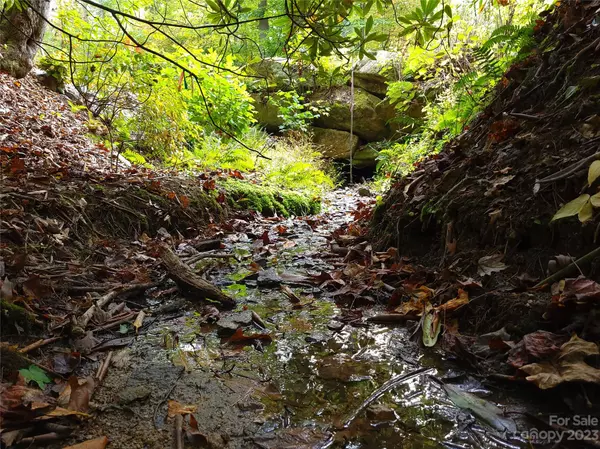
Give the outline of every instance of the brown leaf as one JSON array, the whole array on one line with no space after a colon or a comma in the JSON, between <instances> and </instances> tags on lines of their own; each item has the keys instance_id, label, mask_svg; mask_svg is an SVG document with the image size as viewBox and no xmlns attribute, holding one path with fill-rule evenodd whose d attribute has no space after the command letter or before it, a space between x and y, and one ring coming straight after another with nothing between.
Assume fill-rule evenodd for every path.
<instances>
[{"instance_id":1,"label":"brown leaf","mask_svg":"<svg viewBox=\"0 0 600 449\"><path fill-rule=\"evenodd\" d=\"M168 416L172 418L177 415L183 415L195 413L197 409L197 405L184 405L174 400L168 400Z\"/></svg>"},{"instance_id":2,"label":"brown leaf","mask_svg":"<svg viewBox=\"0 0 600 449\"><path fill-rule=\"evenodd\" d=\"M64 449L105 449L109 442L108 438L105 436L90 440L74 445L63 448Z\"/></svg>"},{"instance_id":3,"label":"brown leaf","mask_svg":"<svg viewBox=\"0 0 600 449\"><path fill-rule=\"evenodd\" d=\"M71 393L67 409L79 412L87 412L89 409L89 402L95 385L92 377L90 376L84 379L79 379L75 376L71 376L68 381L71 388Z\"/></svg>"},{"instance_id":4,"label":"brown leaf","mask_svg":"<svg viewBox=\"0 0 600 449\"><path fill-rule=\"evenodd\" d=\"M188 197L184 195L180 195L179 198L180 201L183 208L188 208L190 203L190 201Z\"/></svg>"},{"instance_id":5,"label":"brown leaf","mask_svg":"<svg viewBox=\"0 0 600 449\"><path fill-rule=\"evenodd\" d=\"M600 370L589 365L585 362L585 358L589 356L598 356L600 353L597 344L580 339L576 334L571 339L560 348L560 352L552 361L532 364L523 366L520 368L529 375L526 379L535 384L541 389L548 389L553 388L562 383L567 382L584 382L600 384Z\"/></svg>"},{"instance_id":6,"label":"brown leaf","mask_svg":"<svg viewBox=\"0 0 600 449\"><path fill-rule=\"evenodd\" d=\"M459 288L457 297L435 308L439 311L451 312L455 310L464 305L469 303L469 297L468 293L464 290Z\"/></svg>"},{"instance_id":7,"label":"brown leaf","mask_svg":"<svg viewBox=\"0 0 600 449\"><path fill-rule=\"evenodd\" d=\"M565 279L565 280L553 285L553 294L558 293L558 301L561 303L573 298L579 302L585 302L600 299L600 284L596 283L596 282L586 278L583 275L577 278Z\"/></svg>"},{"instance_id":8,"label":"brown leaf","mask_svg":"<svg viewBox=\"0 0 600 449\"><path fill-rule=\"evenodd\" d=\"M545 331L538 331L525 335L521 341L513 348L509 351L508 363L515 368L519 368L528 363L534 360L539 360L551 357L559 351L561 346L565 341L566 337L558 335Z\"/></svg>"},{"instance_id":9,"label":"brown leaf","mask_svg":"<svg viewBox=\"0 0 600 449\"><path fill-rule=\"evenodd\" d=\"M256 334L244 335L242 328L238 328L236 331L227 341L231 344L240 344L242 345L251 344L256 341L263 341L267 343L272 343L272 337L268 334Z\"/></svg>"}]
</instances>

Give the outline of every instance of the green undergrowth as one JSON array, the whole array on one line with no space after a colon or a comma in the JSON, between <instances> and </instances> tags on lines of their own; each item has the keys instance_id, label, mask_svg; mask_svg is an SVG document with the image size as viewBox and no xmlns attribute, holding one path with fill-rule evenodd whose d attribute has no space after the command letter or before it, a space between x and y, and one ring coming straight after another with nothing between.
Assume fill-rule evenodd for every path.
<instances>
[{"instance_id":1,"label":"green undergrowth","mask_svg":"<svg viewBox=\"0 0 600 449\"><path fill-rule=\"evenodd\" d=\"M249 209L254 210L268 216L277 214L286 217L293 216L302 216L320 213L321 207L321 201L320 197L294 191L276 188L271 186L255 184L246 181L234 179L228 179L223 185L227 193L228 202L233 208L240 209Z\"/></svg>"}]
</instances>

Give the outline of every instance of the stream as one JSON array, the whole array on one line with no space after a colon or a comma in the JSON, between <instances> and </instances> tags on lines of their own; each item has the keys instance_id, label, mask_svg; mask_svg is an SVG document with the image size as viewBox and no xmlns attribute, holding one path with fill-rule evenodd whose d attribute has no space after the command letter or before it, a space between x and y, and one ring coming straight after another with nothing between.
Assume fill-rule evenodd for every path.
<instances>
[{"instance_id":1,"label":"stream","mask_svg":"<svg viewBox=\"0 0 600 449\"><path fill-rule=\"evenodd\" d=\"M479 415L454 405L439 380L486 399L483 409L494 404L513 413L498 419L517 419L525 410L508 388L491 389L447 360L435 348L426 351L411 336L416 325L389 327L365 323L364 318L377 311L372 308L339 308L329 294L305 279L340 266L342 258L331 255L328 245L331 232L354 219L351 214L360 201L374 201L359 195L357 186L335 191L326 197L322 216L305 219L260 218L252 221L234 218L223 238L224 247L213 252L234 255L235 259L201 259L195 268L238 301L236 311L217 313L216 309L191 304L174 293L152 292L145 298L150 312L138 334L125 349L115 350L108 375L95 394L96 418L86 425L83 437L109 436L113 448L173 448L173 415L183 413L188 447L233 448L508 448L531 447L524 440L494 428ZM232 335L239 327L245 338L232 345ZM290 289L300 302L293 303L281 287Z\"/></svg>"}]
</instances>

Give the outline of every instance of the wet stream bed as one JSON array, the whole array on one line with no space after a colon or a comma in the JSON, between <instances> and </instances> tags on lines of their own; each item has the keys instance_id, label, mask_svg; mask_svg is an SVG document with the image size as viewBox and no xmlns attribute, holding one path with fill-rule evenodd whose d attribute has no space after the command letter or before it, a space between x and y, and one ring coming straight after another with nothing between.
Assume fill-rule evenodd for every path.
<instances>
[{"instance_id":1,"label":"wet stream bed","mask_svg":"<svg viewBox=\"0 0 600 449\"><path fill-rule=\"evenodd\" d=\"M322 217L280 220L265 217L254 221L232 220L230 232L223 236L224 247L214 252L234 255L229 259L201 259L195 268L239 302L235 311L225 312L184 300L175 293L151 292L145 299L149 315L136 337L123 349L114 350L108 375L94 395L95 418L86 424L80 440L107 435L115 448L174 448L174 415L184 414L185 447L230 448L505 448L532 447L517 434L533 426L521 418L542 408L542 402L532 393L526 397L516 386L497 384L493 387L448 361L435 349L424 350L419 342L411 338L416 323L393 327L365 323L364 318L376 311L372 308L340 308L332 296L307 279L332 270L343 259L330 252L329 237L336 228L352 221L352 211L362 199L355 188L335 191L327 199ZM441 385L440 380L485 399L474 412L455 406L461 401Z\"/></svg>"}]
</instances>

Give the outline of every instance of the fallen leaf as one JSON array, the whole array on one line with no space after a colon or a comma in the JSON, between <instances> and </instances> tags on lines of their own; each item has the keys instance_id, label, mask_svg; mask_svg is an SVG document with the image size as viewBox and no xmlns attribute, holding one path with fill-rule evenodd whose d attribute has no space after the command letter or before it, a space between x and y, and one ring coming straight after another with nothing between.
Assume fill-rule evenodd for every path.
<instances>
[{"instance_id":1,"label":"fallen leaf","mask_svg":"<svg viewBox=\"0 0 600 449\"><path fill-rule=\"evenodd\" d=\"M72 375L68 380L69 385L71 388L71 393L67 409L79 412L87 412L89 409L89 402L93 392L95 385L93 378L89 376L84 379L79 379Z\"/></svg>"},{"instance_id":2,"label":"fallen leaf","mask_svg":"<svg viewBox=\"0 0 600 449\"><path fill-rule=\"evenodd\" d=\"M520 368L529 375L525 378L536 385L541 389L550 389L555 387L564 382L583 382L600 384L600 370L589 365L585 361L586 357L600 355L600 352L596 343L590 342L580 339L576 334L569 341L561 346L559 354L551 361L526 365Z\"/></svg>"},{"instance_id":3,"label":"fallen leaf","mask_svg":"<svg viewBox=\"0 0 600 449\"><path fill-rule=\"evenodd\" d=\"M272 337L268 334L256 334L244 335L242 328L238 328L234 334L227 341L232 344L240 344L244 345L247 344L251 344L256 341L263 341L267 343L272 343Z\"/></svg>"},{"instance_id":4,"label":"fallen leaf","mask_svg":"<svg viewBox=\"0 0 600 449\"><path fill-rule=\"evenodd\" d=\"M74 445L63 448L64 449L105 449L109 442L108 437L104 436L102 437L90 440Z\"/></svg>"},{"instance_id":5,"label":"fallen leaf","mask_svg":"<svg viewBox=\"0 0 600 449\"><path fill-rule=\"evenodd\" d=\"M79 364L81 359L81 354L77 352L71 353L59 353L54 356L53 361L53 367L54 371L60 374L68 374L72 373Z\"/></svg>"},{"instance_id":6,"label":"fallen leaf","mask_svg":"<svg viewBox=\"0 0 600 449\"><path fill-rule=\"evenodd\" d=\"M512 419L502 416L503 412L500 408L488 401L478 397L451 384L444 384L443 388L451 401L458 407L472 412L477 417L483 420L497 430L502 431L508 431L514 434L517 429L516 424Z\"/></svg>"},{"instance_id":7,"label":"fallen leaf","mask_svg":"<svg viewBox=\"0 0 600 449\"><path fill-rule=\"evenodd\" d=\"M138 332L140 327L142 326L145 315L145 312L142 310L140 310L133 324L134 329L135 327L136 335Z\"/></svg>"},{"instance_id":8,"label":"fallen leaf","mask_svg":"<svg viewBox=\"0 0 600 449\"><path fill-rule=\"evenodd\" d=\"M519 368L535 360L539 360L554 356L560 349L560 347L565 341L567 337L558 335L545 331L537 331L532 333L525 335L521 341L510 350L508 359L508 363L515 368Z\"/></svg>"},{"instance_id":9,"label":"fallen leaf","mask_svg":"<svg viewBox=\"0 0 600 449\"><path fill-rule=\"evenodd\" d=\"M179 198L180 201L183 208L188 208L190 203L190 201L188 197L184 195L180 195Z\"/></svg>"},{"instance_id":10,"label":"fallen leaf","mask_svg":"<svg viewBox=\"0 0 600 449\"><path fill-rule=\"evenodd\" d=\"M441 322L439 314L437 311L429 306L429 307L423 319L422 324L422 328L423 334L422 338L423 344L427 347L433 347L437 342L441 329Z\"/></svg>"},{"instance_id":11,"label":"fallen leaf","mask_svg":"<svg viewBox=\"0 0 600 449\"><path fill-rule=\"evenodd\" d=\"M570 278L553 285L553 295L558 297L558 302L561 303L573 298L580 303L588 301L600 299L600 284L583 276L579 276L578 278Z\"/></svg>"},{"instance_id":12,"label":"fallen leaf","mask_svg":"<svg viewBox=\"0 0 600 449\"><path fill-rule=\"evenodd\" d=\"M442 312L451 312L469 303L469 297L468 293L464 290L459 288L458 291L458 296L437 307L436 306L436 310Z\"/></svg>"},{"instance_id":13,"label":"fallen leaf","mask_svg":"<svg viewBox=\"0 0 600 449\"><path fill-rule=\"evenodd\" d=\"M500 254L496 254L492 255L483 257L478 260L478 274L481 276L491 275L493 273L502 271L508 267L501 261L504 255Z\"/></svg>"},{"instance_id":14,"label":"fallen leaf","mask_svg":"<svg viewBox=\"0 0 600 449\"><path fill-rule=\"evenodd\" d=\"M168 400L168 416L172 418L177 415L183 415L195 413L197 409L197 405L184 405L174 400Z\"/></svg>"}]
</instances>

